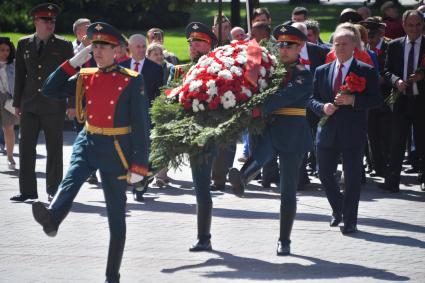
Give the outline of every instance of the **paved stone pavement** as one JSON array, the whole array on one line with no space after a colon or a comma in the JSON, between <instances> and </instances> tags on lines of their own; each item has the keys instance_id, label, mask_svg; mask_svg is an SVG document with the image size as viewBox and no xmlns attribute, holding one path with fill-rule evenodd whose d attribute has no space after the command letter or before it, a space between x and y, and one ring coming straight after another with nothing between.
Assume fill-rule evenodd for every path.
<instances>
[{"instance_id":1,"label":"paved stone pavement","mask_svg":"<svg viewBox=\"0 0 425 283\"><path fill-rule=\"evenodd\" d=\"M214 251L210 253L189 253L188 248L196 238L195 203L189 168L184 166L181 171L171 172L171 176L174 180L168 188L150 190L144 203L134 203L129 192L127 216L127 243L121 270L122 282L253 282L296 280L324 282L366 282L399 281L425 282L425 193L415 186L413 177L403 176L402 194L383 193L375 186L374 181L383 181L370 179L363 189L359 213L359 233L353 236L343 236L337 228L332 228L328 225L330 209L321 187L316 180L305 190L298 194L298 211L292 235L292 257L276 257L275 251L278 234L278 222L279 196L274 190L266 190L255 184L250 186L244 199L237 198L228 192L214 194L214 206L212 230L212 240ZM63 223L56 238L48 238L32 218L30 203L10 203L9 198L18 191L17 173L8 171L4 157L0 157L0 282L103 282L108 242L108 228L104 200L101 189L85 184L76 199L71 212ZM42 138L38 150L37 168L40 200L46 202L44 172L46 159ZM66 132L64 151L64 169L67 169L74 133Z\"/></svg>"}]
</instances>

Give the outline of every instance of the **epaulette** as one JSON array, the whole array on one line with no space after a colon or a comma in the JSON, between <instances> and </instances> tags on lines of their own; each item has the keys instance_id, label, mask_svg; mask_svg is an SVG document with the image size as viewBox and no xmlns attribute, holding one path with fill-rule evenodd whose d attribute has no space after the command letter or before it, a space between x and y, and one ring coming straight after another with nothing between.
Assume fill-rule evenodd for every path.
<instances>
[{"instance_id":1,"label":"epaulette","mask_svg":"<svg viewBox=\"0 0 425 283\"><path fill-rule=\"evenodd\" d=\"M119 72L125 75L127 75L132 77L136 77L140 74L136 71L134 71L130 69L126 68L121 68L120 67Z\"/></svg>"},{"instance_id":2,"label":"epaulette","mask_svg":"<svg viewBox=\"0 0 425 283\"><path fill-rule=\"evenodd\" d=\"M81 74L92 74L96 73L99 69L100 68L94 67L90 67L88 68L81 68L79 72Z\"/></svg>"}]
</instances>

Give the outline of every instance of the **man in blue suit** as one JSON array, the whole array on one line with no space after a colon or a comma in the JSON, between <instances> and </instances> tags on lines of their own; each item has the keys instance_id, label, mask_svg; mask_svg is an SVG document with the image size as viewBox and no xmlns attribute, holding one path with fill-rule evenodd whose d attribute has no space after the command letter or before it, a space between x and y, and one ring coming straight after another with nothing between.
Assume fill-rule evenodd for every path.
<instances>
[{"instance_id":1,"label":"man in blue suit","mask_svg":"<svg viewBox=\"0 0 425 283\"><path fill-rule=\"evenodd\" d=\"M367 117L368 109L380 106L382 102L376 73L372 67L353 58L353 54L356 43L356 38L353 32L346 29L337 29L334 36L334 46L337 59L333 62L317 68L313 82L314 86L313 96L309 102L309 107L320 117L328 116L326 122L318 128L316 140L320 179L326 191L327 197L333 211L330 226L338 226L343 219L344 225L341 229L342 234L349 234L357 231L357 217L360 194L362 162L367 133ZM353 73L366 79L366 85L364 91L357 93L344 94L340 93L340 88L345 82L345 78ZM345 182L345 194L341 193L335 177L338 161L342 153Z\"/></svg>"},{"instance_id":2,"label":"man in blue suit","mask_svg":"<svg viewBox=\"0 0 425 283\"><path fill-rule=\"evenodd\" d=\"M162 79L163 75L163 71L161 66L152 61L145 57L146 49L146 39L143 35L139 34L133 34L129 39L129 47L131 55L131 58L120 63L120 65L124 67L132 70L143 75L144 82L145 86L145 91L150 105L155 98L159 96L160 92L159 88L163 85ZM143 195L147 191L149 181L146 179L142 187L142 190L136 190L136 187L133 187L133 196L134 200L140 202L144 200Z\"/></svg>"}]
</instances>

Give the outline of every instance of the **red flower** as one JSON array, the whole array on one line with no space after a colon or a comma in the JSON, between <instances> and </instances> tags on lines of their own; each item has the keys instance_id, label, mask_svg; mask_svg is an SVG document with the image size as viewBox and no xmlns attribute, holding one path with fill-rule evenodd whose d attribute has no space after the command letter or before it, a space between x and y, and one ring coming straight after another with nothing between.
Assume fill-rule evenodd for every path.
<instances>
[{"instance_id":1,"label":"red flower","mask_svg":"<svg viewBox=\"0 0 425 283\"><path fill-rule=\"evenodd\" d=\"M257 107L253 109L252 112L252 117L255 118L261 117L261 111L259 107Z\"/></svg>"},{"instance_id":2,"label":"red flower","mask_svg":"<svg viewBox=\"0 0 425 283\"><path fill-rule=\"evenodd\" d=\"M351 72L345 77L346 86L351 93L356 93L354 92L360 93L364 91L366 87L366 79L357 75L353 72Z\"/></svg>"}]
</instances>

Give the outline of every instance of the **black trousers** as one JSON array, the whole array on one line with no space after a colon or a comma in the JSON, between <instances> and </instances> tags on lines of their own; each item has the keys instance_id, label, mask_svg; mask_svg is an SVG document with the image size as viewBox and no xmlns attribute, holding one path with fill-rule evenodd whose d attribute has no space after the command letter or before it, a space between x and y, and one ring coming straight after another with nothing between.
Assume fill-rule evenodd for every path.
<instances>
[{"instance_id":1,"label":"black trousers","mask_svg":"<svg viewBox=\"0 0 425 283\"><path fill-rule=\"evenodd\" d=\"M418 160L419 180L420 182L424 182L425 156L425 115L424 98L417 96L410 97L404 96L400 96L395 107L397 107L391 116L391 135L389 169L385 181L386 185L398 188L400 181L400 175L406 147L406 143L410 130L411 125L413 125L413 138L415 143Z\"/></svg>"},{"instance_id":2,"label":"black trousers","mask_svg":"<svg viewBox=\"0 0 425 283\"><path fill-rule=\"evenodd\" d=\"M377 109L373 109L369 111L368 124L368 131L369 151L373 169L379 174L384 174L387 167L389 161L390 149L391 129L388 125L391 120L391 113L388 107L384 106L384 107Z\"/></svg>"},{"instance_id":3,"label":"black trousers","mask_svg":"<svg viewBox=\"0 0 425 283\"><path fill-rule=\"evenodd\" d=\"M29 112L22 112L20 122L19 159L20 163L19 180L20 193L26 195L38 196L37 191L37 185L35 168L36 162L36 147L40 131L43 130L45 136L45 140L47 153L46 178L46 190L48 194L55 195L63 176L63 154L62 150L63 144L63 132L65 113L57 114L47 114L41 115Z\"/></svg>"},{"instance_id":4,"label":"black trousers","mask_svg":"<svg viewBox=\"0 0 425 283\"><path fill-rule=\"evenodd\" d=\"M227 174L229 170L233 165L235 155L236 151L236 144L234 144L225 149L219 149L217 154L214 158L212 162L211 178L214 184L220 186L224 186L226 182L227 178Z\"/></svg>"}]
</instances>

